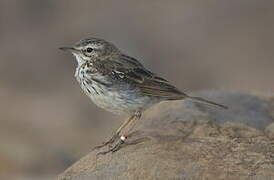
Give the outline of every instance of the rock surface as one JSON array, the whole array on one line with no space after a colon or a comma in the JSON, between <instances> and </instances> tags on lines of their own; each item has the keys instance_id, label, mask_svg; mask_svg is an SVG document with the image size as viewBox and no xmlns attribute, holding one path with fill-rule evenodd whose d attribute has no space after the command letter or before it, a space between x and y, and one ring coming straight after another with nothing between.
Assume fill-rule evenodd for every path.
<instances>
[{"instance_id":1,"label":"rock surface","mask_svg":"<svg viewBox=\"0 0 274 180\"><path fill-rule=\"evenodd\" d=\"M202 91L195 94L196 95L222 103L230 107L228 110L221 110L206 105L194 103L188 100L180 101L165 102L155 106L143 114L142 118L139 122L132 137L129 137L127 142L132 144L125 144L118 152L101 156L96 156L96 152L92 152L74 164L58 177L59 180L118 179L128 179L126 180L144 179L148 180L161 179L165 180L172 179L184 180L209 179L254 179L267 180L274 179L274 98L230 92L218 91Z\"/></svg>"}]
</instances>

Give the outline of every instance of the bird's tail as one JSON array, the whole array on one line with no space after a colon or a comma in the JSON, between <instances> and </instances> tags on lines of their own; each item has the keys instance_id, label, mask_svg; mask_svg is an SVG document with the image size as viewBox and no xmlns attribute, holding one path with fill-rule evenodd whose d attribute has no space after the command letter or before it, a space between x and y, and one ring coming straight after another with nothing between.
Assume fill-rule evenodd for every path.
<instances>
[{"instance_id":1,"label":"bird's tail","mask_svg":"<svg viewBox=\"0 0 274 180\"><path fill-rule=\"evenodd\" d=\"M185 97L188 98L192 100L206 104L211 105L224 109L228 109L228 107L224 105L216 103L212 101L207 100L200 97L189 96Z\"/></svg>"}]
</instances>

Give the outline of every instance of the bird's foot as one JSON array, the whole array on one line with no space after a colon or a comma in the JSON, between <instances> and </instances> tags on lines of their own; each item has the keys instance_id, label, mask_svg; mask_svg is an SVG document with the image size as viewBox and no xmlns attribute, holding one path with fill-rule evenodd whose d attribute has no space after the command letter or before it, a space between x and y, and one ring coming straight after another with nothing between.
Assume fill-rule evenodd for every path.
<instances>
[{"instance_id":1,"label":"bird's foot","mask_svg":"<svg viewBox=\"0 0 274 180\"><path fill-rule=\"evenodd\" d=\"M104 142L100 145L94 147L93 150L95 150L99 149L108 145L110 145L116 141L119 137L119 133L115 133L111 138L112 139L107 140L109 141Z\"/></svg>"},{"instance_id":2,"label":"bird's foot","mask_svg":"<svg viewBox=\"0 0 274 180\"><path fill-rule=\"evenodd\" d=\"M122 144L124 144L128 136L126 135L122 135L120 138L120 139L117 144L116 144L113 146L110 145L108 150L106 151L100 152L96 154L98 155L105 155L111 152L112 153L113 153L119 150L122 146Z\"/></svg>"}]
</instances>

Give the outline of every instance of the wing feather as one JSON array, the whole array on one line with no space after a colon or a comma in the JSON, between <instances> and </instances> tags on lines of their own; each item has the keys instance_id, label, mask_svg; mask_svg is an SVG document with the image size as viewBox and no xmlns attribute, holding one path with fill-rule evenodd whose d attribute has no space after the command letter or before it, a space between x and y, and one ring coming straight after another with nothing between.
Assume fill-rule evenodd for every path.
<instances>
[{"instance_id":1,"label":"wing feather","mask_svg":"<svg viewBox=\"0 0 274 180\"><path fill-rule=\"evenodd\" d=\"M180 91L174 86L170 84L167 80L161 77L146 69L140 62L133 58L125 55L121 55L120 58L114 59L107 61L104 62L104 66L109 69L111 70L112 74L117 74L118 77L122 78L132 84L139 88L141 92L143 95L150 96L165 98L171 100L182 99L186 97L187 97L187 95Z\"/></svg>"}]
</instances>

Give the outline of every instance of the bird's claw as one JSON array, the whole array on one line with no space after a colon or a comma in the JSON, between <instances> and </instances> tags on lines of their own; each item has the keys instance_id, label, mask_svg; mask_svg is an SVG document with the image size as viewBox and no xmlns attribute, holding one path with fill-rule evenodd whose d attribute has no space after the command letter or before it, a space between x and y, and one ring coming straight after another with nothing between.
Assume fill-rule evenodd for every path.
<instances>
[{"instance_id":1,"label":"bird's claw","mask_svg":"<svg viewBox=\"0 0 274 180\"><path fill-rule=\"evenodd\" d=\"M95 150L99 149L108 145L109 145L110 148L111 146L111 144L114 143L117 138L119 138L119 134L116 133L116 134L112 136L112 138L105 142L100 145L94 147L92 151Z\"/></svg>"},{"instance_id":2,"label":"bird's claw","mask_svg":"<svg viewBox=\"0 0 274 180\"><path fill-rule=\"evenodd\" d=\"M110 148L106 151L101 152L97 153L97 157L99 155L105 155L109 153L113 153L117 151L121 148L121 145L125 143L124 142L123 140L119 140L119 141L116 145L112 147L113 146L109 146Z\"/></svg>"}]
</instances>

